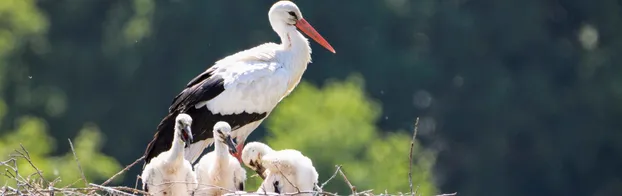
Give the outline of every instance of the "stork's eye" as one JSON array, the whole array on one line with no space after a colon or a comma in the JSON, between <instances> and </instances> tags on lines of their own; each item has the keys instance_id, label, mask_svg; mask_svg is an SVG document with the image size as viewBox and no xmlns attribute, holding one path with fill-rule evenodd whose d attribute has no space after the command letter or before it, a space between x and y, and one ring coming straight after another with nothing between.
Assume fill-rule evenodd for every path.
<instances>
[{"instance_id":1,"label":"stork's eye","mask_svg":"<svg viewBox=\"0 0 622 196\"><path fill-rule=\"evenodd\" d=\"M297 18L296 14L294 13L296 12L291 11L287 13L289 14L289 15L295 18Z\"/></svg>"}]
</instances>

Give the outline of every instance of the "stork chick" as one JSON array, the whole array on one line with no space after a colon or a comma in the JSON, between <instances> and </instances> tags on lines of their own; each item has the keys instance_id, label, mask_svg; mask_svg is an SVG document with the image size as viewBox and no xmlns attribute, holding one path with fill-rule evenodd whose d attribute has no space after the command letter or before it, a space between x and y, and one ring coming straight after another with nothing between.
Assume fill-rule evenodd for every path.
<instances>
[{"instance_id":1,"label":"stork chick","mask_svg":"<svg viewBox=\"0 0 622 196\"><path fill-rule=\"evenodd\" d=\"M213 134L216 141L214 145L215 150L203 156L195 166L195 170L199 184L198 188L195 193L195 195L222 195L228 192L227 190L233 191L244 190L244 183L246 179L246 172L242 167L237 159L228 152L237 153L236 145L234 143L231 136L231 127L227 122L219 121L213 126Z\"/></svg>"},{"instance_id":2,"label":"stork chick","mask_svg":"<svg viewBox=\"0 0 622 196\"><path fill-rule=\"evenodd\" d=\"M154 195L191 195L194 190L197 186L197 181L196 176L192 169L190 162L184 159L184 147L186 143L191 143L193 138L192 139L191 129L192 119L189 115L182 113L176 116L174 131L174 138L172 142L172 146L169 150L162 153L152 159L150 163L145 166L141 176L143 183L143 190L144 190Z\"/></svg>"},{"instance_id":3,"label":"stork chick","mask_svg":"<svg viewBox=\"0 0 622 196\"><path fill-rule=\"evenodd\" d=\"M277 193L279 194L312 191L317 187L318 179L318 174L312 163L312 161L297 150L287 149L276 151L265 144L258 142L251 142L246 144L242 152L242 158L245 165L258 173L264 180L257 192L262 193Z\"/></svg>"}]
</instances>

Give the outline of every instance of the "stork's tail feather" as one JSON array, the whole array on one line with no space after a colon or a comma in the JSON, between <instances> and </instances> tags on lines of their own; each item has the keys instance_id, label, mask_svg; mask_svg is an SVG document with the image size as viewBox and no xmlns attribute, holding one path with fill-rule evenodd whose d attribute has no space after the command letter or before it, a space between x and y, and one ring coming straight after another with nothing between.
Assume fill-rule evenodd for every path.
<instances>
[{"instance_id":1,"label":"stork's tail feather","mask_svg":"<svg viewBox=\"0 0 622 196\"><path fill-rule=\"evenodd\" d=\"M162 119L152 140L148 145L144 154L145 158L145 163L143 167L150 162L151 159L157 156L161 153L170 149L174 137L174 133L175 119L178 113L179 112L173 112L175 113L170 113Z\"/></svg>"}]
</instances>

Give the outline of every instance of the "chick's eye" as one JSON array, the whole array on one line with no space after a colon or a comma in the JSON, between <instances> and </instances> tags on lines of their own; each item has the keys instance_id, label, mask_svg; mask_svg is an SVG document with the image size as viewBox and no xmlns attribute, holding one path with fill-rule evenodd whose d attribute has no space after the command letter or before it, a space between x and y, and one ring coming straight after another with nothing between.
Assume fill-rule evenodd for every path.
<instances>
[{"instance_id":1,"label":"chick's eye","mask_svg":"<svg viewBox=\"0 0 622 196\"><path fill-rule=\"evenodd\" d=\"M287 13L289 14L289 15L295 18L297 18L296 14L294 13L296 12L291 11Z\"/></svg>"}]
</instances>

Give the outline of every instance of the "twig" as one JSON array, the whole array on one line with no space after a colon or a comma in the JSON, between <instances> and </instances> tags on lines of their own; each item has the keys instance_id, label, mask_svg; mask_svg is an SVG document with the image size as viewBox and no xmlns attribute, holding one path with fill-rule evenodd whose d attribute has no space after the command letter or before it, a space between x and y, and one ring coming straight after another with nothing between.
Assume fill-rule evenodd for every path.
<instances>
[{"instance_id":1,"label":"twig","mask_svg":"<svg viewBox=\"0 0 622 196\"><path fill-rule=\"evenodd\" d=\"M323 187L330 181L335 177L336 177L337 173L340 171L342 166L340 165L335 165L336 169L333 175L323 183L322 184L320 187L320 189L324 190L323 189Z\"/></svg>"},{"instance_id":2,"label":"twig","mask_svg":"<svg viewBox=\"0 0 622 196\"><path fill-rule=\"evenodd\" d=\"M436 195L437 196L453 196L457 195L457 192L455 192L453 193L444 194Z\"/></svg>"},{"instance_id":3,"label":"twig","mask_svg":"<svg viewBox=\"0 0 622 196\"><path fill-rule=\"evenodd\" d=\"M34 164L30 158L29 152L24 148L22 144L20 144L20 146L23 151L23 152L18 151L20 150L15 150L15 152L19 154L19 156L23 158L31 165L33 169L35 169L41 178L42 181L45 181L45 179L41 173L41 172ZM14 159L14 165L15 165L13 169L15 173L14 177L16 181L16 185L19 191L20 182L18 178L22 178L23 184L29 187L34 190L39 194L42 194L25 179L21 176L19 175L17 165L17 159ZM30 194L31 194L30 189L26 189ZM14 157L18 155L10 155Z\"/></svg>"},{"instance_id":4,"label":"twig","mask_svg":"<svg viewBox=\"0 0 622 196\"><path fill-rule=\"evenodd\" d=\"M134 196L131 194L129 194L122 191L107 187L91 183L91 184L88 185L99 188L110 193L115 193L121 195Z\"/></svg>"},{"instance_id":5,"label":"twig","mask_svg":"<svg viewBox=\"0 0 622 196\"><path fill-rule=\"evenodd\" d=\"M416 185L418 186L416 187L414 193L411 192L413 196L417 194L420 187L420 185Z\"/></svg>"},{"instance_id":6,"label":"twig","mask_svg":"<svg viewBox=\"0 0 622 196\"><path fill-rule=\"evenodd\" d=\"M0 165L7 165L8 167L8 163L15 160L14 158L11 158L8 160L0 162Z\"/></svg>"},{"instance_id":7,"label":"twig","mask_svg":"<svg viewBox=\"0 0 622 196\"><path fill-rule=\"evenodd\" d=\"M34 164L31 160L29 152L26 150L24 146L20 143L20 146L24 153L22 153L16 150L16 152L17 152L25 158L34 169L35 169L42 180L47 183L47 182L43 176L41 172Z\"/></svg>"},{"instance_id":8,"label":"twig","mask_svg":"<svg viewBox=\"0 0 622 196\"><path fill-rule=\"evenodd\" d=\"M85 176L80 163L77 156L73 145L70 139L68 139L70 146L76 162L78 166L79 171L80 169L81 176L87 188L89 185L89 184Z\"/></svg>"},{"instance_id":9,"label":"twig","mask_svg":"<svg viewBox=\"0 0 622 196\"><path fill-rule=\"evenodd\" d=\"M69 184L62 188L68 188L74 185L83 179L79 179L73 182L74 183Z\"/></svg>"},{"instance_id":10,"label":"twig","mask_svg":"<svg viewBox=\"0 0 622 196\"><path fill-rule=\"evenodd\" d=\"M353 195L357 195L356 191L356 187L352 185L348 179L347 178L342 169L340 168L338 171L344 179L345 181L348 185L352 191Z\"/></svg>"},{"instance_id":11,"label":"twig","mask_svg":"<svg viewBox=\"0 0 622 196\"><path fill-rule=\"evenodd\" d=\"M141 190L135 189L128 187L122 186L119 186L115 187L110 187L110 188L121 191L126 191L135 193L139 193L143 195L149 195L149 193Z\"/></svg>"},{"instance_id":12,"label":"twig","mask_svg":"<svg viewBox=\"0 0 622 196\"><path fill-rule=\"evenodd\" d=\"M16 176L19 176L17 162L14 158L13 160L14 168L15 176ZM17 178L17 177L15 179L16 183L16 187L18 191L20 188L20 184Z\"/></svg>"},{"instance_id":13,"label":"twig","mask_svg":"<svg viewBox=\"0 0 622 196\"><path fill-rule=\"evenodd\" d=\"M415 195L416 193L417 192L413 192L412 170L413 151L414 145L415 140L418 129L419 119L419 117L417 117L415 123L414 131L412 139L410 144L409 159L409 169L408 176L410 187L410 191L411 195Z\"/></svg>"},{"instance_id":14,"label":"twig","mask_svg":"<svg viewBox=\"0 0 622 196\"><path fill-rule=\"evenodd\" d=\"M107 185L109 183L116 177L124 172L130 170L128 169L132 167L137 163L145 158L145 156L143 156L138 159L134 161L134 162L127 166L122 170L117 173L101 184L103 186Z\"/></svg>"},{"instance_id":15,"label":"twig","mask_svg":"<svg viewBox=\"0 0 622 196\"><path fill-rule=\"evenodd\" d=\"M135 185L134 189L137 189L138 185L139 178L140 179L142 180L140 175L137 175L135 183Z\"/></svg>"},{"instance_id":16,"label":"twig","mask_svg":"<svg viewBox=\"0 0 622 196\"><path fill-rule=\"evenodd\" d=\"M372 189L368 190L366 190L359 193L357 194L371 195L373 195L372 191L374 190Z\"/></svg>"},{"instance_id":17,"label":"twig","mask_svg":"<svg viewBox=\"0 0 622 196\"><path fill-rule=\"evenodd\" d=\"M339 196L338 194L328 192L314 191L304 191L292 193L281 193L263 192L246 192L238 191L231 193L227 193L222 196L237 196L250 195L255 196L259 194L261 195L276 196L283 196L281 195L292 196L306 194L318 194L322 195Z\"/></svg>"},{"instance_id":18,"label":"twig","mask_svg":"<svg viewBox=\"0 0 622 196\"><path fill-rule=\"evenodd\" d=\"M195 190L194 195L201 195L203 194L198 191L200 191L212 189L217 189L223 191L224 191L227 193L234 193L238 191L234 190L231 190L224 187L219 186L215 185L199 183L190 183L182 181L178 181L176 182L168 182L156 184L154 184L154 186L158 186L167 185L167 184L171 185L174 183L196 184L198 185L196 189Z\"/></svg>"}]
</instances>

